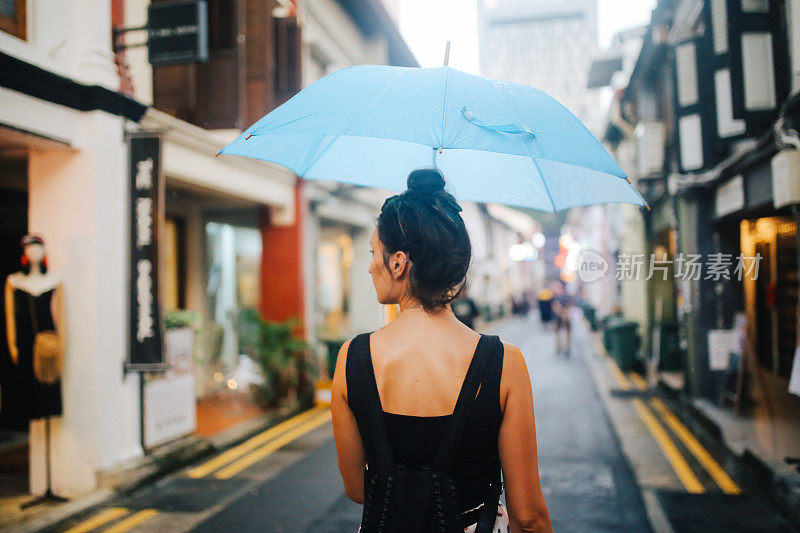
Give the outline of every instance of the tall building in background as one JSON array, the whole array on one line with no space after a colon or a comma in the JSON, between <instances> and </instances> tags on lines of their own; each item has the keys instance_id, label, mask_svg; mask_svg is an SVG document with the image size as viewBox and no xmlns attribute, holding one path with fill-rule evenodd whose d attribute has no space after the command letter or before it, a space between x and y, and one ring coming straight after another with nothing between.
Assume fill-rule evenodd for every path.
<instances>
[{"instance_id":1,"label":"tall building in background","mask_svg":"<svg viewBox=\"0 0 800 533\"><path fill-rule=\"evenodd\" d=\"M555 98L583 121L595 134L598 121L598 97L595 91L587 91L587 76L592 58L598 48L597 25L597 0L478 0L479 53L481 75L532 86L541 89Z\"/></svg>"}]
</instances>

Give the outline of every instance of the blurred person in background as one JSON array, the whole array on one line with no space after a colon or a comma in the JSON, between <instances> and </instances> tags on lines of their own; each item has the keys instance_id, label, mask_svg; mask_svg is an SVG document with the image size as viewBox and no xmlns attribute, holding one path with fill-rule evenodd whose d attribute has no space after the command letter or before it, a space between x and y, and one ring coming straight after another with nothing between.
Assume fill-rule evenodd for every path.
<instances>
[{"instance_id":1,"label":"blurred person in background","mask_svg":"<svg viewBox=\"0 0 800 533\"><path fill-rule=\"evenodd\" d=\"M546 327L549 325L553 318L552 300L554 295L552 290L545 286L538 294L538 305L541 323Z\"/></svg>"},{"instance_id":2,"label":"blurred person in background","mask_svg":"<svg viewBox=\"0 0 800 533\"><path fill-rule=\"evenodd\" d=\"M570 314L574 302L571 295L567 291L564 282L559 282L554 285L555 289L555 294L552 301L555 328L556 346L556 355L570 356L571 338L571 331Z\"/></svg>"}]
</instances>

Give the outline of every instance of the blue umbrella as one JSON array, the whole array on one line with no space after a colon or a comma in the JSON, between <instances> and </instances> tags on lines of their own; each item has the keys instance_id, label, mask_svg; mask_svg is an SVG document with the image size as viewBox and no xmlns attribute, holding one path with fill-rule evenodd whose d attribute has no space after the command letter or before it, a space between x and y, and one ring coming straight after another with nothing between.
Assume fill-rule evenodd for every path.
<instances>
[{"instance_id":1,"label":"blue umbrella","mask_svg":"<svg viewBox=\"0 0 800 533\"><path fill-rule=\"evenodd\" d=\"M285 166L302 178L330 180L397 191L405 190L408 173L415 168L435 166L441 170L457 199L507 204L553 212L579 205L622 202L647 205L620 168L580 121L558 102L536 88L474 76L448 67L420 68L363 65L346 68L322 78L255 123L220 152L270 161Z\"/></svg>"}]
</instances>

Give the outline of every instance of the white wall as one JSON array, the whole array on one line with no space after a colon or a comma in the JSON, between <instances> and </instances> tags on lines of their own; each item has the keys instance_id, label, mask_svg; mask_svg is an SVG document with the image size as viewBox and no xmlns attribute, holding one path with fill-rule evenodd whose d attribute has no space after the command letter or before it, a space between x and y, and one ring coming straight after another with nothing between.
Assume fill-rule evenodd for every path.
<instances>
[{"instance_id":1,"label":"white wall","mask_svg":"<svg viewBox=\"0 0 800 533\"><path fill-rule=\"evenodd\" d=\"M108 0L27 0L27 39L24 41L0 31L0 50L25 61L59 74L87 84L98 84L116 91L119 86L111 51L110 11L112 3Z\"/></svg>"},{"instance_id":2,"label":"white wall","mask_svg":"<svg viewBox=\"0 0 800 533\"><path fill-rule=\"evenodd\" d=\"M76 114L72 123L75 151L32 151L29 162L29 228L46 239L52 271L63 278L65 323L62 327L67 339L63 380L64 415L53 427L53 485L58 494L72 496L91 491L95 486L95 473L142 453L139 443L138 374L123 375L127 336L126 263L127 259L126 146L123 140L123 120L99 111ZM43 440L37 427L33 432L31 444L32 492L43 491Z\"/></svg>"},{"instance_id":3,"label":"white wall","mask_svg":"<svg viewBox=\"0 0 800 533\"><path fill-rule=\"evenodd\" d=\"M0 123L63 141L69 148L30 151L29 160L29 230L45 236L52 272L63 279L65 322L61 327L66 339L62 385L64 416L53 420L53 490L70 498L91 491L96 487L96 473L142 453L139 443L138 375L123 375L127 336L126 265L127 235L127 149L123 138L124 119L100 111L80 112L5 89L0 89ZM0 49L14 57L84 83L99 84L116 91L118 82L110 46L110 2L106 0L28 0L28 38L25 42L0 31ZM35 494L44 490L44 443L42 423L31 424L31 489Z\"/></svg>"},{"instance_id":4,"label":"white wall","mask_svg":"<svg viewBox=\"0 0 800 533\"><path fill-rule=\"evenodd\" d=\"M307 0L303 3L302 30L303 53L302 62L302 86L307 86L314 82L318 77L355 64L386 64L388 60L388 47L384 39L366 39L336 0ZM328 62L325 72L319 72L312 54L312 48Z\"/></svg>"}]
</instances>

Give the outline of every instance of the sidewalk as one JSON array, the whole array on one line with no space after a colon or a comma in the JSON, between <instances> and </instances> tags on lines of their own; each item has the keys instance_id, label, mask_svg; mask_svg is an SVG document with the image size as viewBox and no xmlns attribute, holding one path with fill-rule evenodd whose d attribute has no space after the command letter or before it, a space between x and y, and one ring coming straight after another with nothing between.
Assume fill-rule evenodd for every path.
<instances>
[{"instance_id":1,"label":"sidewalk","mask_svg":"<svg viewBox=\"0 0 800 533\"><path fill-rule=\"evenodd\" d=\"M706 434L708 439L716 442L723 448L731 463L771 495L795 524L800 524L800 472L785 461L785 457L800 457L800 398L765 391L767 398L760 397L755 399L756 406L745 416L704 398L687 399L681 390L674 387L664 380L659 380L659 387L671 400L675 408L693 429ZM764 372L767 388L784 387L784 383L774 383L775 378Z\"/></svg>"},{"instance_id":2,"label":"sidewalk","mask_svg":"<svg viewBox=\"0 0 800 533\"><path fill-rule=\"evenodd\" d=\"M207 437L195 433L158 447L149 454L119 466L113 470L98 474L100 488L93 493L61 503L48 503L22 510L20 504L35 497L30 495L0 500L0 530L11 532L25 532L45 529L72 516L102 505L114 497L131 492L142 486L155 481L201 458L231 447L299 413L298 408L282 408L253 417Z\"/></svg>"},{"instance_id":3,"label":"sidewalk","mask_svg":"<svg viewBox=\"0 0 800 533\"><path fill-rule=\"evenodd\" d=\"M596 386L628 458L633 465L646 506L649 520L654 531L661 532L795 531L763 486L753 479L732 453L685 413L662 388L650 388L641 376L634 372L624 374L605 352L599 334L590 331L582 317L573 316L574 341L583 348L581 355L589 368Z\"/></svg>"}]
</instances>

